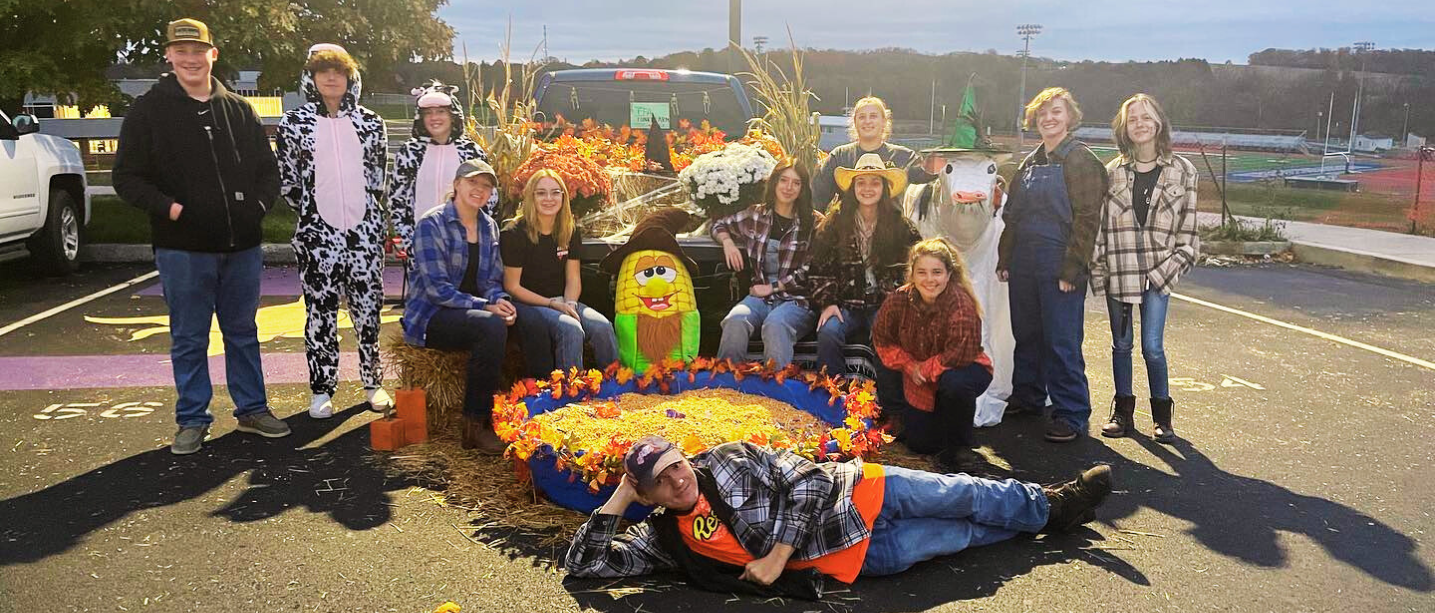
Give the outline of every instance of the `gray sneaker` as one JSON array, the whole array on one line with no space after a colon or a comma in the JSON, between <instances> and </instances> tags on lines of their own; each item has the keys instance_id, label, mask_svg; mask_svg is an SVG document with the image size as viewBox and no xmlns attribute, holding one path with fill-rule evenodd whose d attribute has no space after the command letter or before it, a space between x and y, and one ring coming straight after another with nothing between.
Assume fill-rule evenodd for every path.
<instances>
[{"instance_id":1,"label":"gray sneaker","mask_svg":"<svg viewBox=\"0 0 1435 613\"><path fill-rule=\"evenodd\" d=\"M185 455L197 452L202 448L202 442L208 437L208 426L197 426L178 429L170 449L173 455Z\"/></svg>"},{"instance_id":2,"label":"gray sneaker","mask_svg":"<svg viewBox=\"0 0 1435 613\"><path fill-rule=\"evenodd\" d=\"M261 412L245 415L238 418L237 431L257 434L269 438L278 438L288 436L291 432L290 425L277 418L270 411L266 410Z\"/></svg>"}]
</instances>

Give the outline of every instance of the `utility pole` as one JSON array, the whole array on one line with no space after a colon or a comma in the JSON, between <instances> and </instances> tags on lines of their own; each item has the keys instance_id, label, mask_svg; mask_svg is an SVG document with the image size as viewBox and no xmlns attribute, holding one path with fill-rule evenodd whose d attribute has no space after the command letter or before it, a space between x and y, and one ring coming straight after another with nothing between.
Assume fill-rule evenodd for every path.
<instances>
[{"instance_id":1,"label":"utility pole","mask_svg":"<svg viewBox=\"0 0 1435 613\"><path fill-rule=\"evenodd\" d=\"M1404 111L1404 120L1400 137L1400 148L1404 149L1408 140L1408 124L1410 103L1406 102L1403 103Z\"/></svg>"},{"instance_id":2,"label":"utility pole","mask_svg":"<svg viewBox=\"0 0 1435 613\"><path fill-rule=\"evenodd\" d=\"M741 0L729 0L729 74L736 73L737 58L741 43Z\"/></svg>"},{"instance_id":3,"label":"utility pole","mask_svg":"<svg viewBox=\"0 0 1435 613\"><path fill-rule=\"evenodd\" d=\"M932 84L929 111L929 135L934 134L935 118L935 97L937 81L934 77Z\"/></svg>"},{"instance_id":4,"label":"utility pole","mask_svg":"<svg viewBox=\"0 0 1435 613\"><path fill-rule=\"evenodd\" d=\"M1374 42L1360 41L1353 44L1353 50L1361 57L1361 66L1358 81L1358 88L1352 112L1352 120L1348 150L1353 153L1355 140L1359 127L1359 115L1363 94L1364 75L1366 66L1366 54L1374 48Z\"/></svg>"},{"instance_id":5,"label":"utility pole","mask_svg":"<svg viewBox=\"0 0 1435 613\"><path fill-rule=\"evenodd\" d=\"M1333 106L1334 92L1332 92L1330 96L1330 100L1326 116L1326 125L1323 149L1323 155L1328 154L1329 152L1329 143L1331 127L1331 122L1333 118Z\"/></svg>"},{"instance_id":6,"label":"utility pole","mask_svg":"<svg viewBox=\"0 0 1435 613\"><path fill-rule=\"evenodd\" d=\"M1030 54L1030 40L1041 32L1042 28L1041 24L1018 24L1017 29L1018 36L1024 40L1024 46L1022 52L1022 66L1016 125L1018 140L1018 156L1024 150L1024 140L1023 124L1026 99L1026 73L1028 61Z\"/></svg>"},{"instance_id":7,"label":"utility pole","mask_svg":"<svg viewBox=\"0 0 1435 613\"><path fill-rule=\"evenodd\" d=\"M546 24L543 26L542 53L542 61L546 62L550 56L548 46L547 28Z\"/></svg>"}]
</instances>

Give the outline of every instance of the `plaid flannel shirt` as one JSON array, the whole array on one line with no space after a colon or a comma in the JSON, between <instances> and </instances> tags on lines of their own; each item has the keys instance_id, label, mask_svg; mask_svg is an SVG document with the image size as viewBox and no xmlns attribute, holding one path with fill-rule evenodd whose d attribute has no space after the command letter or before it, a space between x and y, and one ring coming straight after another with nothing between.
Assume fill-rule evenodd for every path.
<instances>
[{"instance_id":1,"label":"plaid flannel shirt","mask_svg":"<svg viewBox=\"0 0 1435 613\"><path fill-rule=\"evenodd\" d=\"M871 536L851 498L853 490L863 471L857 462L816 464L787 450L772 451L747 442L729 442L693 457L692 464L710 469L725 501L735 509L730 531L753 557L766 556L777 543L787 544L796 548L791 560L809 560L845 549ZM655 528L646 520L618 533L620 517L595 512L574 537L564 561L569 574L581 577L614 577L633 576L677 568L674 559L661 549Z\"/></svg>"},{"instance_id":2,"label":"plaid flannel shirt","mask_svg":"<svg viewBox=\"0 0 1435 613\"><path fill-rule=\"evenodd\" d=\"M813 310L818 312L833 304L845 309L876 310L891 292L906 282L906 255L912 245L922 240L920 233L905 217L895 216L901 226L892 234L899 237L899 245L885 245L885 248L900 248L902 255L889 265L872 267L875 285L867 283L866 270L869 263L862 258L856 232L852 233L845 245L841 243L836 227L830 227L819 233L814 242L811 270L809 274ZM874 236L871 251L875 253L880 248L877 242L883 240L883 236Z\"/></svg>"},{"instance_id":3,"label":"plaid flannel shirt","mask_svg":"<svg viewBox=\"0 0 1435 613\"><path fill-rule=\"evenodd\" d=\"M886 368L901 371L916 362L926 383L917 383L909 377L903 376L904 396L914 408L927 411L934 410L938 378L946 371L976 363L983 365L988 372L992 372L991 360L982 349L982 324L975 300L953 281L931 306L926 304L917 290L910 284L902 286L892 293L878 311L872 331L873 346Z\"/></svg>"},{"instance_id":4,"label":"plaid flannel shirt","mask_svg":"<svg viewBox=\"0 0 1435 613\"><path fill-rule=\"evenodd\" d=\"M1199 252L1199 237L1197 227L1197 188L1198 172L1193 164L1181 156L1169 155L1158 160L1161 172L1152 195L1146 225L1138 224L1133 205L1134 169L1130 160L1121 155L1107 164L1110 181L1093 257L1092 286L1094 292L1103 292L1120 302L1140 304L1146 285L1168 295L1179 277L1193 266Z\"/></svg>"},{"instance_id":5,"label":"plaid flannel shirt","mask_svg":"<svg viewBox=\"0 0 1435 613\"><path fill-rule=\"evenodd\" d=\"M414 236L413 270L410 274L406 305L402 321L405 343L424 347L427 324L441 308L482 309L492 302L509 297L502 287L502 264L497 241L499 234L496 223L484 211L479 213L479 264L477 268L477 280L482 296L470 295L459 290L468 262L469 248L465 229L458 217L455 205L452 201L429 212L418 221Z\"/></svg>"},{"instance_id":6,"label":"plaid flannel shirt","mask_svg":"<svg viewBox=\"0 0 1435 613\"><path fill-rule=\"evenodd\" d=\"M771 206L759 203L732 215L715 221L711 229L711 236L721 244L724 238L731 238L745 253L752 271L754 284L761 283L765 268L767 253L767 244L773 224L775 213ZM779 238L778 252L779 258L777 278L772 296L779 301L793 301L805 308L807 304L804 287L810 262L811 232L806 240L801 240L805 221L795 217L789 231Z\"/></svg>"}]
</instances>

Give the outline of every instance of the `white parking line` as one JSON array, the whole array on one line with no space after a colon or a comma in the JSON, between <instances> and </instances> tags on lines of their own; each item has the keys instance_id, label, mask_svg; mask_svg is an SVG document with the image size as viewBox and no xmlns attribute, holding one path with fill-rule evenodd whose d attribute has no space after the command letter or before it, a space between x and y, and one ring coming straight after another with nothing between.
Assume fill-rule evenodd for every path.
<instances>
[{"instance_id":1,"label":"white parking line","mask_svg":"<svg viewBox=\"0 0 1435 613\"><path fill-rule=\"evenodd\" d=\"M125 282L66 303L0 328L0 336L2 336L75 307L144 282L157 277L159 271L152 271Z\"/></svg>"},{"instance_id":2,"label":"white parking line","mask_svg":"<svg viewBox=\"0 0 1435 613\"><path fill-rule=\"evenodd\" d=\"M1171 296L1177 299L1284 328L1371 352L1435 371L1435 363L1332 334L1323 332L1217 304L1173 292Z\"/></svg>"}]
</instances>

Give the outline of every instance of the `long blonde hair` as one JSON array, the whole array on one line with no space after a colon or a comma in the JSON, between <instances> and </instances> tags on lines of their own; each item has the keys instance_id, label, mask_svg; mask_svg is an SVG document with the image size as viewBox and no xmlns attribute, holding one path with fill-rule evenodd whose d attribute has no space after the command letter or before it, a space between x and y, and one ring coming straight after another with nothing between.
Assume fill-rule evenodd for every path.
<instances>
[{"instance_id":1,"label":"long blonde hair","mask_svg":"<svg viewBox=\"0 0 1435 613\"><path fill-rule=\"evenodd\" d=\"M907 282L915 286L915 271L918 260L923 257L933 257L942 262L952 277L948 282L948 289L954 284L969 296L978 316L982 316L982 308L977 298L963 258L959 250L947 238L939 237L920 241L911 247L907 269Z\"/></svg>"},{"instance_id":2,"label":"long blonde hair","mask_svg":"<svg viewBox=\"0 0 1435 613\"><path fill-rule=\"evenodd\" d=\"M562 193L562 205L555 217L553 236L559 249L568 249L575 224L570 205L570 192L564 180L557 171L550 169L540 169L531 176L525 185L518 215L513 221L514 225L523 220L529 220L526 226L526 234L531 243L537 244L539 237L539 229L536 221L539 216L535 194L539 181L544 178L550 178L557 183Z\"/></svg>"}]
</instances>

